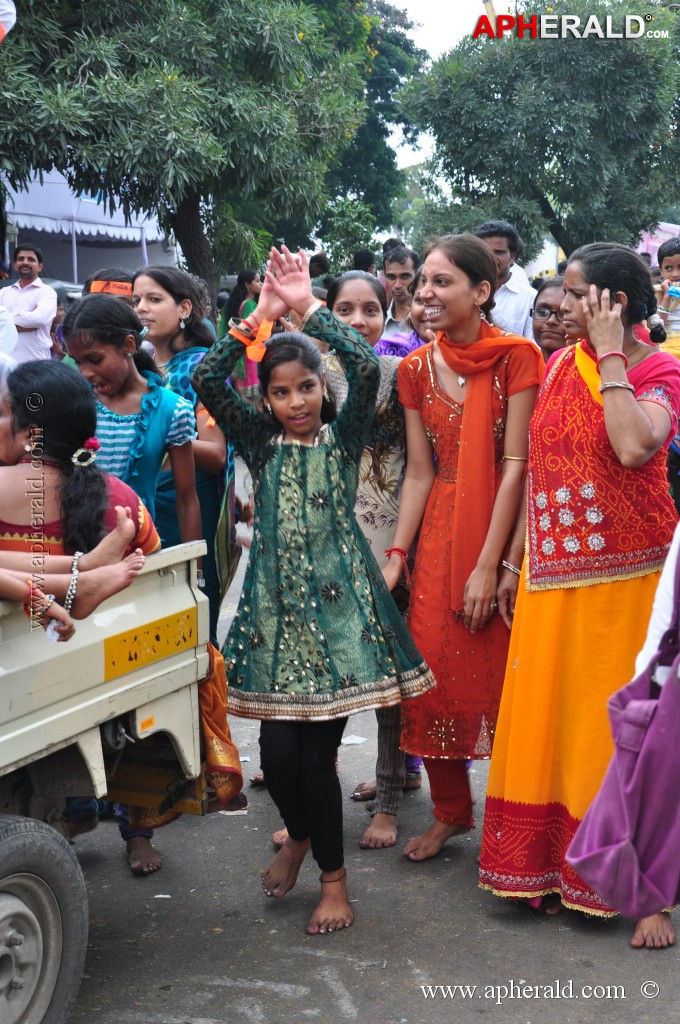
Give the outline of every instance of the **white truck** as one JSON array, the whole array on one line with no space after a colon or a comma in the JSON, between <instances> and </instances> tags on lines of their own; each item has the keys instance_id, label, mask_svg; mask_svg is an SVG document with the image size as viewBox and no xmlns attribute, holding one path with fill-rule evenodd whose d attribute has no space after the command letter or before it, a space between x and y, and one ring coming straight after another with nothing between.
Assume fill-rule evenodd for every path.
<instances>
[{"instance_id":1,"label":"white truck","mask_svg":"<svg viewBox=\"0 0 680 1024\"><path fill-rule=\"evenodd\" d=\"M66 796L97 796L139 805L199 813L207 812L206 786L202 775L198 685L208 672L208 603L197 586L196 561L206 550L202 541L170 548L151 557L131 587L106 601L89 618L77 622L77 634L67 643L51 644L42 629L31 631L20 606L0 601L0 1024L66 1024L81 980L87 944L88 912L84 878L71 845L45 821L50 811L63 808Z\"/></svg>"}]
</instances>

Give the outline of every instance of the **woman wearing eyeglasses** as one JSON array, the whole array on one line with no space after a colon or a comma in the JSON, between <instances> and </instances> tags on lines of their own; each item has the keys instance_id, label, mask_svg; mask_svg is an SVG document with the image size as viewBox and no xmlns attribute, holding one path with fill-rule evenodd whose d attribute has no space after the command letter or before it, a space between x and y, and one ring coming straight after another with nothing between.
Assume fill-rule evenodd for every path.
<instances>
[{"instance_id":1,"label":"woman wearing eyeglasses","mask_svg":"<svg viewBox=\"0 0 680 1024\"><path fill-rule=\"evenodd\" d=\"M543 280L537 290L534 305L530 312L532 319L533 335L536 342L542 350L546 363L554 352L564 347L566 343L566 330L563 324L565 314L560 308L565 296L563 277L550 277Z\"/></svg>"}]
</instances>

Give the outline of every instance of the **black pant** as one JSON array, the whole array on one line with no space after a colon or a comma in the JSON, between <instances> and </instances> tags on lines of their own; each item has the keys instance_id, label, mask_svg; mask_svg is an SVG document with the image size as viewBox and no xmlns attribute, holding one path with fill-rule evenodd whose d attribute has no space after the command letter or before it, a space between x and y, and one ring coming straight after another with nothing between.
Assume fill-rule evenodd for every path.
<instances>
[{"instance_id":1,"label":"black pant","mask_svg":"<svg viewBox=\"0 0 680 1024\"><path fill-rule=\"evenodd\" d=\"M310 837L313 856L322 871L338 871L344 863L343 845L342 793L335 765L336 752L347 721L347 717L328 721L297 722L293 721L262 721L260 734L261 766L270 793L282 817L291 838L299 842Z\"/></svg>"}]
</instances>

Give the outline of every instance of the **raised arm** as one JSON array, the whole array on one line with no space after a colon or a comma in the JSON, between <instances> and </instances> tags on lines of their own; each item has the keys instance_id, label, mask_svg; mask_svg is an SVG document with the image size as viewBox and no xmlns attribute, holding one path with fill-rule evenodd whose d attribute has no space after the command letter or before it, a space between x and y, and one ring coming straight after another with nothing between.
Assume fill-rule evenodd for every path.
<instances>
[{"instance_id":1,"label":"raised arm","mask_svg":"<svg viewBox=\"0 0 680 1024\"><path fill-rule=\"evenodd\" d=\"M248 403L244 402L227 380L244 351L243 343L238 339L228 335L214 345L192 373L191 382L201 400L219 428L244 458L248 458L262 438L263 428L261 417Z\"/></svg>"}]
</instances>

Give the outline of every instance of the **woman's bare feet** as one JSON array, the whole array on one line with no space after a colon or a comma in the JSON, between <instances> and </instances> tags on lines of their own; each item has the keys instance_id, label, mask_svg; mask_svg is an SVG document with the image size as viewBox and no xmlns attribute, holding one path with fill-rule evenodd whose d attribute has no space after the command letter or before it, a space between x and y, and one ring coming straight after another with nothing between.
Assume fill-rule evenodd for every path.
<instances>
[{"instance_id":1,"label":"woman's bare feet","mask_svg":"<svg viewBox=\"0 0 680 1024\"><path fill-rule=\"evenodd\" d=\"M122 560L136 533L136 528L132 518L131 508L127 507L115 506L116 524L113 530L91 551L81 556L79 566L82 571L86 571L99 567L113 564Z\"/></svg>"},{"instance_id":2,"label":"woman's bare feet","mask_svg":"<svg viewBox=\"0 0 680 1024\"><path fill-rule=\"evenodd\" d=\"M272 842L275 846L279 848L285 845L288 838L288 832L286 828L284 828L274 832L272 835Z\"/></svg>"},{"instance_id":3,"label":"woman's bare feet","mask_svg":"<svg viewBox=\"0 0 680 1024\"><path fill-rule=\"evenodd\" d=\"M396 815L381 813L376 813L359 843L361 849L383 849L395 846L397 840Z\"/></svg>"},{"instance_id":4,"label":"woman's bare feet","mask_svg":"<svg viewBox=\"0 0 680 1024\"><path fill-rule=\"evenodd\" d=\"M277 898L281 898L294 887L302 864L310 846L310 840L296 841L288 837L283 846L262 874L262 887L266 895Z\"/></svg>"},{"instance_id":5,"label":"woman's bare feet","mask_svg":"<svg viewBox=\"0 0 680 1024\"><path fill-rule=\"evenodd\" d=\"M375 780L374 781L359 783L350 796L350 799L357 802L368 802L376 799L377 784Z\"/></svg>"},{"instance_id":6,"label":"woman's bare feet","mask_svg":"<svg viewBox=\"0 0 680 1024\"><path fill-rule=\"evenodd\" d=\"M63 819L63 824L65 833L68 839L72 840L77 837L93 830L98 826L99 819L96 814L86 819L78 821L71 821L67 819Z\"/></svg>"},{"instance_id":7,"label":"woman's bare feet","mask_svg":"<svg viewBox=\"0 0 680 1024\"><path fill-rule=\"evenodd\" d=\"M409 839L404 849L404 854L412 861L422 861L437 856L449 838L467 833L470 829L469 827L454 825L449 825L436 819L428 830L423 835Z\"/></svg>"},{"instance_id":8,"label":"woman's bare feet","mask_svg":"<svg viewBox=\"0 0 680 1024\"><path fill-rule=\"evenodd\" d=\"M159 870L162 865L161 857L154 849L149 839L141 836L137 836L130 839L126 842L129 866L134 875L149 875Z\"/></svg>"},{"instance_id":9,"label":"woman's bare feet","mask_svg":"<svg viewBox=\"0 0 680 1024\"><path fill-rule=\"evenodd\" d=\"M329 872L322 872L320 877L321 885L321 898L311 917L306 929L307 933L311 935L324 934L350 927L353 922L353 915L349 902L346 879L346 870L343 866L339 871Z\"/></svg>"},{"instance_id":10,"label":"woman's bare feet","mask_svg":"<svg viewBox=\"0 0 680 1024\"><path fill-rule=\"evenodd\" d=\"M666 948L675 944L676 936L669 913L661 912L638 920L634 934L631 940L631 946L635 948Z\"/></svg>"},{"instance_id":11,"label":"woman's bare feet","mask_svg":"<svg viewBox=\"0 0 680 1024\"><path fill-rule=\"evenodd\" d=\"M71 611L74 618L81 619L86 617L108 598L128 587L137 575L145 563L146 559L140 548L136 550L119 562L83 572L79 575L76 595Z\"/></svg>"}]
</instances>

